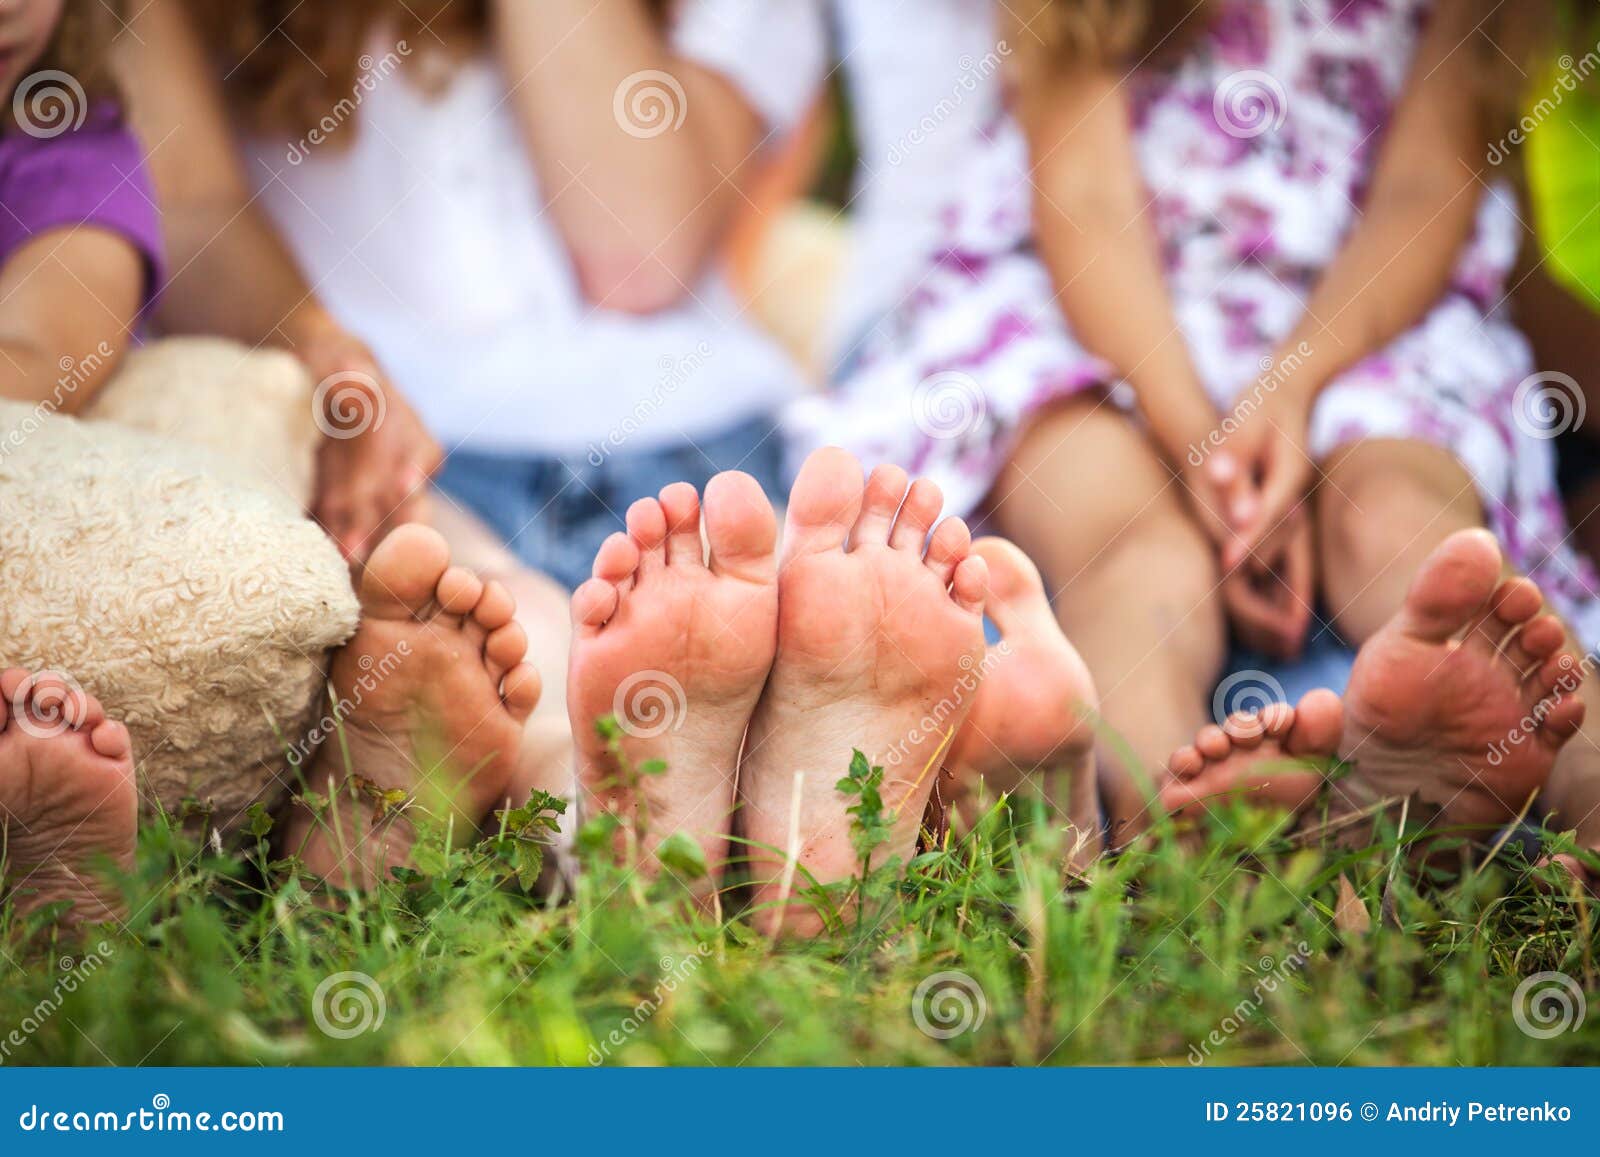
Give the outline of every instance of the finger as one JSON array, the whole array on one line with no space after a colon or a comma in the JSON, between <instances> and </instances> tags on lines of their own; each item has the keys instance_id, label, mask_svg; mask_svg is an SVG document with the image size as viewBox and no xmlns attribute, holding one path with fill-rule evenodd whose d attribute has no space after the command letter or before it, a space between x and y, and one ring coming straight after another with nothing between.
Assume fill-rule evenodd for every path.
<instances>
[{"instance_id":1,"label":"finger","mask_svg":"<svg viewBox=\"0 0 1600 1157\"><path fill-rule=\"evenodd\" d=\"M1242 533L1252 526L1259 514L1260 500L1252 475L1249 458L1236 457L1233 452L1221 451L1212 458L1210 474L1221 498L1223 520L1234 534Z\"/></svg>"}]
</instances>

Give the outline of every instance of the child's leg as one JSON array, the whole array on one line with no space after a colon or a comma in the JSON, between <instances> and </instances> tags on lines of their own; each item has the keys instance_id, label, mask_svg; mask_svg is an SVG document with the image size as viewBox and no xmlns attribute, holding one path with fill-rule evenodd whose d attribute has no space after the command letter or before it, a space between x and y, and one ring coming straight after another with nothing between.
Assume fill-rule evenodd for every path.
<instances>
[{"instance_id":1,"label":"child's leg","mask_svg":"<svg viewBox=\"0 0 1600 1157\"><path fill-rule=\"evenodd\" d=\"M528 636L528 662L538 670L542 689L540 700L526 726L520 764L510 790L513 802L521 804L535 788L572 801L575 791L573 739L567 713L566 681L571 641L569 597L559 584L525 565L505 547L498 535L472 514L443 495L435 495L429 521L449 544L453 560L486 580L497 580L507 588L516 602L516 619Z\"/></svg>"},{"instance_id":2,"label":"child's leg","mask_svg":"<svg viewBox=\"0 0 1600 1157\"><path fill-rule=\"evenodd\" d=\"M1102 744L1101 782L1114 842L1139 829L1152 790L1160 784L1169 753L1189 742L1209 716L1209 698L1226 652L1216 552L1189 515L1180 485L1128 417L1096 398L1084 398L1043 415L1025 435L994 492L994 514L1003 531L1037 561L1055 592L1058 619L1095 677L1108 741Z\"/></svg>"},{"instance_id":3,"label":"child's leg","mask_svg":"<svg viewBox=\"0 0 1600 1157\"><path fill-rule=\"evenodd\" d=\"M1551 616L1539 614L1537 592L1526 580L1514 580L1493 594L1505 603L1486 618L1453 616L1457 626L1480 623L1474 630L1504 634L1521 623L1521 635L1504 645L1497 635L1491 648L1461 647L1446 671L1435 670L1443 654L1430 632L1414 630L1418 614L1408 603L1407 590L1419 586L1421 563L1455 532L1484 524L1471 475L1446 451L1419 442L1368 439L1340 450L1327 461L1316 503L1324 591L1340 631L1352 644L1365 645L1346 706L1356 727L1372 725L1354 701L1366 695L1365 677L1381 672L1386 682L1415 690L1420 705L1425 701L1433 735L1420 740L1422 750L1443 757L1443 732L1471 775L1463 790L1469 794L1490 786L1496 807L1508 807L1513 815L1526 799L1513 798L1536 774L1510 775L1516 763L1531 754L1550 771L1544 800L1558 826L1578 829L1582 843L1600 848L1600 687L1590 679L1576 692L1588 709L1580 735L1554 753L1520 734L1523 703L1508 690L1486 691L1487 701L1450 690L1445 675L1468 675L1477 655L1483 678L1489 678L1491 653L1497 651L1522 672L1541 666L1564 640L1546 637ZM1493 587L1509 571L1501 561L1499 573L1489 575L1487 566L1459 567L1460 576L1436 566L1424 596L1441 607L1459 595L1463 604L1472 602L1470 583ZM1361 745L1372 756L1381 745L1369 739ZM1508 590L1521 591L1514 599L1503 598Z\"/></svg>"}]
</instances>

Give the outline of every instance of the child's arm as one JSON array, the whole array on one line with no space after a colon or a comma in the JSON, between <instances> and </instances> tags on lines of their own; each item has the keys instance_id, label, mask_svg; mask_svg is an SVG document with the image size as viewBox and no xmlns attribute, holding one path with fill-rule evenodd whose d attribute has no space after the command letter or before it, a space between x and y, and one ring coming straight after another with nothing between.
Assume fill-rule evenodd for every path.
<instances>
[{"instance_id":1,"label":"child's arm","mask_svg":"<svg viewBox=\"0 0 1600 1157\"><path fill-rule=\"evenodd\" d=\"M1312 474L1303 446L1312 401L1335 376L1386 346L1425 316L1448 286L1462 248L1470 236L1481 197L1484 122L1477 104L1468 43L1474 26L1462 0L1442 0L1417 50L1409 81L1386 133L1362 216L1313 292L1301 321L1282 346L1277 364L1294 367L1261 409L1228 442L1246 474L1260 477L1260 504L1251 525L1240 528L1241 543L1228 558L1237 558L1271 537L1303 496Z\"/></svg>"},{"instance_id":2,"label":"child's arm","mask_svg":"<svg viewBox=\"0 0 1600 1157\"><path fill-rule=\"evenodd\" d=\"M358 437L323 441L313 513L348 555L363 558L385 526L422 517L426 480L439 466L442 452L363 342L344 328L320 302L269 222L255 209L235 153L221 91L176 0L148 0L119 42L118 68L131 99L130 119L149 148L149 166L162 208L172 276L164 288L155 316L165 331L219 334L250 344L267 343L290 348L318 382L339 375L344 386L371 389L382 397L369 410L384 416ZM330 390L329 406L343 391ZM339 414L326 417L338 429Z\"/></svg>"},{"instance_id":3,"label":"child's arm","mask_svg":"<svg viewBox=\"0 0 1600 1157\"><path fill-rule=\"evenodd\" d=\"M1034 162L1034 218L1039 249L1059 292L1060 305L1080 343L1112 365L1132 387L1160 450L1184 478L1189 497L1207 530L1220 543L1229 537L1223 512L1230 498L1207 464L1193 465L1190 447L1203 446L1219 419L1193 365L1176 321L1161 266L1156 237L1147 217L1149 196L1137 164L1126 103L1117 77L1102 70L1037 85L1019 110Z\"/></svg>"},{"instance_id":4,"label":"child's arm","mask_svg":"<svg viewBox=\"0 0 1600 1157\"><path fill-rule=\"evenodd\" d=\"M740 200L740 186L754 174L765 130L762 116L731 81L676 54L643 0L492 0L491 9L495 47L548 202L547 208L569 249L586 298L609 309L645 313L665 307L680 299L695 283Z\"/></svg>"},{"instance_id":5,"label":"child's arm","mask_svg":"<svg viewBox=\"0 0 1600 1157\"><path fill-rule=\"evenodd\" d=\"M146 274L142 257L131 243L118 234L92 225L41 232L17 249L0 268L0 398L44 405L48 410L72 413L85 406L107 379L127 348L133 323L142 304Z\"/></svg>"}]
</instances>

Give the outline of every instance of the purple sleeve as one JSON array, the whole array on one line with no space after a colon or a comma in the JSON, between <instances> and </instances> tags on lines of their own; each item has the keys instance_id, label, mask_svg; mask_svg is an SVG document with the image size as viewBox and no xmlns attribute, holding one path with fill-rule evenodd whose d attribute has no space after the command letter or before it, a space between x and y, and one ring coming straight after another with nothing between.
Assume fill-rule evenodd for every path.
<instances>
[{"instance_id":1,"label":"purple sleeve","mask_svg":"<svg viewBox=\"0 0 1600 1157\"><path fill-rule=\"evenodd\" d=\"M40 139L14 132L0 137L0 265L29 239L50 229L90 225L111 231L125 238L142 257L146 272L144 303L148 307L163 281L164 267L158 214L141 147L134 135L114 119L94 118L86 126L55 137Z\"/></svg>"}]
</instances>

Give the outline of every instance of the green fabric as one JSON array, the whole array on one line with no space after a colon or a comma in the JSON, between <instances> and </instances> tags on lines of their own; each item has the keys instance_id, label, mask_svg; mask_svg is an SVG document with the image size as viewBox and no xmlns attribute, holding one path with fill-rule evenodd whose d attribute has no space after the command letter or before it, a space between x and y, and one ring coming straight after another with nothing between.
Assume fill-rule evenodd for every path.
<instances>
[{"instance_id":1,"label":"green fabric","mask_svg":"<svg viewBox=\"0 0 1600 1157\"><path fill-rule=\"evenodd\" d=\"M1535 90L1543 99L1524 116L1526 158L1536 227L1554 277L1600 309L1600 91L1600 76L1591 72L1571 93L1562 84L1575 82L1571 67L1551 74L1551 80Z\"/></svg>"}]
</instances>

